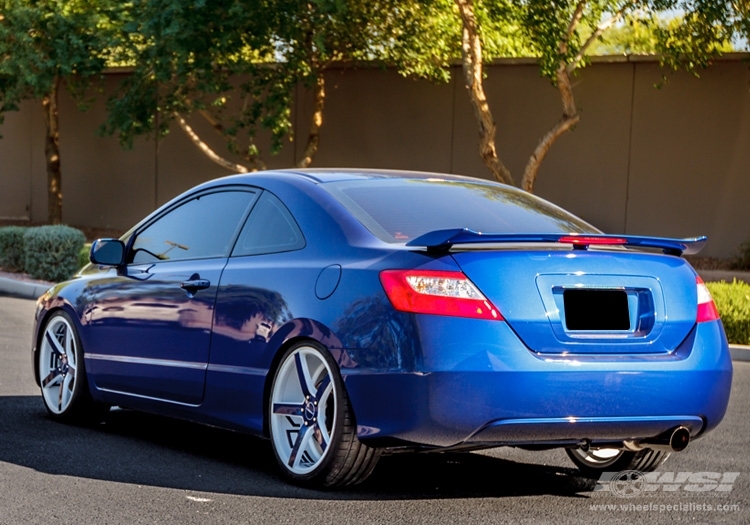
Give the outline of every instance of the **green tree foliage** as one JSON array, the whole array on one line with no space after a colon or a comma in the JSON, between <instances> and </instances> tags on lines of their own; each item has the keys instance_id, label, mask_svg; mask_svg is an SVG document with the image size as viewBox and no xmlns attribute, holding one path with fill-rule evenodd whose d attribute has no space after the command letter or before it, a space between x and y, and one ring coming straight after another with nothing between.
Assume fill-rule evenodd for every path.
<instances>
[{"instance_id":1,"label":"green tree foliage","mask_svg":"<svg viewBox=\"0 0 750 525\"><path fill-rule=\"evenodd\" d=\"M483 90L483 62L499 56L538 56L542 74L550 79L561 95L562 116L531 154L520 185L532 192L538 169L551 145L580 120L571 79L597 45L609 43L624 52L640 49L662 51L675 67L704 65L728 44L748 35L748 0L554 0L299 0L0 0L0 116L29 98L41 101L47 123L46 148L50 197L49 222L60 222L62 201L57 103L59 87L64 86L79 98L107 64L130 65L132 72L109 102L109 117L103 131L117 134L124 145L131 145L135 137L148 134L165 135L176 122L197 146L214 161L232 171L250 171L265 167L264 154L275 154L292 139L304 142L298 166L309 166L317 150L327 94L325 73L338 64L373 60L396 68L403 74L438 81L449 79L452 61L460 57L478 123L482 158L498 179L512 184L514 180L495 151L495 123ZM307 89L313 101L308 130L301 138L292 136L292 107L300 86ZM211 148L189 123L202 118L244 164L232 163ZM684 12L678 23L663 24L661 14L676 12ZM271 139L269 151L261 152L256 139L262 133Z\"/></svg>"},{"instance_id":2,"label":"green tree foliage","mask_svg":"<svg viewBox=\"0 0 750 525\"><path fill-rule=\"evenodd\" d=\"M23 100L40 100L44 113L46 126L45 149L48 180L48 222L60 223L62 216L62 180L60 164L58 112L58 97L61 86L65 85L73 95L82 101L82 95L90 81L99 75L105 66L107 50L111 47L111 29L115 26L112 7L120 4L115 0L111 3L104 0L0 0L0 124L6 111L16 111Z\"/></svg>"},{"instance_id":3,"label":"green tree foliage","mask_svg":"<svg viewBox=\"0 0 750 525\"><path fill-rule=\"evenodd\" d=\"M747 42L750 35L750 0L681 0L674 3L681 13L679 22L656 28L657 38L657 52L662 54L664 64L676 69L683 68L698 74L699 69L707 67L714 58L725 52L733 50L734 43Z\"/></svg>"},{"instance_id":4,"label":"green tree foliage","mask_svg":"<svg viewBox=\"0 0 750 525\"><path fill-rule=\"evenodd\" d=\"M746 40L744 25L748 16L737 16L736 11L730 19L712 22L695 12L686 13L678 10L673 16L629 16L626 20L612 28L589 48L589 55L636 54L658 54L663 57L663 63L678 67L688 65L680 63L679 58L693 58L703 56L707 59L720 54L743 50L743 44ZM710 38L700 37L699 41L703 41L703 49L694 39L693 31L697 22L703 28L695 33L710 32ZM704 60L700 62L705 67L709 63Z\"/></svg>"},{"instance_id":5,"label":"green tree foliage","mask_svg":"<svg viewBox=\"0 0 750 525\"><path fill-rule=\"evenodd\" d=\"M126 146L138 135L154 133L165 135L176 121L199 148L219 165L234 171L249 171L265 168L265 162L255 138L260 131L271 136L271 154L277 153L287 140L293 140L291 118L294 93L298 86L306 87L313 95L313 107L304 149L297 166L309 166L317 150L326 96L325 72L338 63L393 57L422 56L425 50L398 47L400 40L393 37L400 29L404 35L418 26L398 26L409 14L397 0L354 1L332 0L211 0L136 0L124 31L122 48L134 63L134 70L110 105L110 116L105 131L117 134ZM244 159L246 165L235 164L211 149L187 121L187 115L200 116L223 138L229 150ZM419 2L410 2L410 7L419 12Z\"/></svg>"},{"instance_id":6,"label":"green tree foliage","mask_svg":"<svg viewBox=\"0 0 750 525\"><path fill-rule=\"evenodd\" d=\"M118 44L119 61L133 66L133 72L126 79L117 96L110 101L106 132L118 132L122 143L129 147L136 136L153 132L163 135L168 133L170 122L192 112L200 113L214 122L210 114L223 112L235 88L230 81L233 76L263 69L263 60L273 56L273 45L261 21L262 14L254 3L222 0L204 2L192 1L134 0L127 13ZM231 137L234 129L219 128L217 123L217 131ZM272 110L266 120L272 127L277 119ZM252 104L244 110L251 115L259 110ZM273 102L279 97L271 94L269 102Z\"/></svg>"},{"instance_id":7,"label":"green tree foliage","mask_svg":"<svg viewBox=\"0 0 750 525\"><path fill-rule=\"evenodd\" d=\"M389 17L390 23L384 30L382 52L378 58L386 64L396 67L401 74L437 81L447 81L450 77L450 66L462 57L462 23L455 0L392 1L396 6ZM520 26L508 17L489 9L490 5L479 3L476 7L476 16L481 30L479 36L486 61L500 57L527 57L533 55L533 51L520 33Z\"/></svg>"},{"instance_id":8,"label":"green tree foliage","mask_svg":"<svg viewBox=\"0 0 750 525\"><path fill-rule=\"evenodd\" d=\"M658 17L646 18L630 15L626 19L612 27L589 47L587 54L591 56L604 55L655 54L657 46L656 28L669 22Z\"/></svg>"}]
</instances>

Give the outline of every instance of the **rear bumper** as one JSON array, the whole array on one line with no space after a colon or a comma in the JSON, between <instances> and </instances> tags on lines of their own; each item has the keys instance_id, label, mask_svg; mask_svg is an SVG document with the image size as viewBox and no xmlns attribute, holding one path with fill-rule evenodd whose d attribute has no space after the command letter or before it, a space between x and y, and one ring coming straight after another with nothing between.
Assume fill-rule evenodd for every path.
<instances>
[{"instance_id":1,"label":"rear bumper","mask_svg":"<svg viewBox=\"0 0 750 525\"><path fill-rule=\"evenodd\" d=\"M529 351L504 323L457 319L433 324L437 331L429 331L429 318L419 319L422 338L421 370L405 372L378 372L355 369L342 370L359 428L360 439L387 442L392 440L428 446L445 447L475 444L517 445L530 444L571 444L587 438L593 443L608 443L630 439L651 438L680 425L687 427L694 438L714 428L724 416L730 394L732 371L731 358L720 322L700 323L675 351L668 355L600 356L543 356ZM471 334L470 341L484 341L470 344L461 334Z\"/></svg>"}]
</instances>

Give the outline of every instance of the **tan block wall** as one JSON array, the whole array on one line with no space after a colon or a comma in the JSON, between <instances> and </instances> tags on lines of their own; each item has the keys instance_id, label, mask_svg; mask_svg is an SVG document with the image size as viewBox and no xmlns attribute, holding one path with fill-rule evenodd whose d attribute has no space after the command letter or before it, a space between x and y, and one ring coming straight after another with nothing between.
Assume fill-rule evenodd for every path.
<instances>
[{"instance_id":1,"label":"tan block wall","mask_svg":"<svg viewBox=\"0 0 750 525\"><path fill-rule=\"evenodd\" d=\"M742 55L718 61L698 79L686 73L670 74L666 87L655 89L663 73L653 59L597 59L575 79L575 91L582 118L575 130L554 144L540 171L535 193L568 209L608 232L672 236L709 235L709 243L702 255L729 256L750 233L750 70ZM327 101L316 166L393 168L448 172L490 178L478 155L476 125L458 67L450 83L439 85L404 78L389 70L366 68L332 70L327 77ZM126 229L151 210L195 184L229 173L203 156L176 125L164 140L140 139L131 151L122 150L115 138L95 135L106 114L102 96L83 114L67 96L61 102L61 146L65 222L72 225ZM530 60L506 60L488 67L486 89L498 126L498 151L518 181L527 160L539 139L562 114L558 94ZM39 103L26 103L20 112L7 114L0 142L0 217L26 217L35 223L46 219L46 175L44 170L43 125ZM300 88L293 117L296 142L285 147L279 156L267 158L270 168L291 167L302 154L312 99ZM219 137L198 116L189 121L218 153L228 155ZM107 75L105 91L114 90L122 75Z\"/></svg>"}]
</instances>

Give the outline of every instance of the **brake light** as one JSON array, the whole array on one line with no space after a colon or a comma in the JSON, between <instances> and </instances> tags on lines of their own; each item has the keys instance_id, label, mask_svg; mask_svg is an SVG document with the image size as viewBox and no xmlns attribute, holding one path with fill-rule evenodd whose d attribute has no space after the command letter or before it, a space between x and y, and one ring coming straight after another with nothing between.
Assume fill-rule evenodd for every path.
<instances>
[{"instance_id":1,"label":"brake light","mask_svg":"<svg viewBox=\"0 0 750 525\"><path fill-rule=\"evenodd\" d=\"M720 318L720 316L715 304L707 287L699 276L696 278L698 305L696 322L704 322L716 320Z\"/></svg>"},{"instance_id":2,"label":"brake light","mask_svg":"<svg viewBox=\"0 0 750 525\"><path fill-rule=\"evenodd\" d=\"M387 296L395 309L405 312L430 314L493 320L503 320L502 315L463 273L458 271L396 270L385 270L380 273L380 279Z\"/></svg>"},{"instance_id":3,"label":"brake light","mask_svg":"<svg viewBox=\"0 0 750 525\"><path fill-rule=\"evenodd\" d=\"M598 245L622 245L627 244L627 240L623 238L613 237L594 237L574 235L567 236L559 237L558 242L563 243L568 243L579 246Z\"/></svg>"}]
</instances>

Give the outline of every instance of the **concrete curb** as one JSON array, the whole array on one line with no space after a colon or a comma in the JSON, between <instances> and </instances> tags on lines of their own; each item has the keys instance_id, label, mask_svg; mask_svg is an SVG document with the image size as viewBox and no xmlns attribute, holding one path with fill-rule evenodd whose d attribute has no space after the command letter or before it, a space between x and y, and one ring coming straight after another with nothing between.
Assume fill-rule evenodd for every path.
<instances>
[{"instance_id":1,"label":"concrete curb","mask_svg":"<svg viewBox=\"0 0 750 525\"><path fill-rule=\"evenodd\" d=\"M737 361L750 362L750 346L744 345L729 345L731 357L733 361Z\"/></svg>"},{"instance_id":2,"label":"concrete curb","mask_svg":"<svg viewBox=\"0 0 750 525\"><path fill-rule=\"evenodd\" d=\"M36 299L46 291L50 287L55 283L37 282L29 282L0 277L0 295L8 295L30 299ZM737 361L750 362L750 346L744 345L729 345L731 357L733 361Z\"/></svg>"},{"instance_id":3,"label":"concrete curb","mask_svg":"<svg viewBox=\"0 0 750 525\"><path fill-rule=\"evenodd\" d=\"M30 299L36 299L43 294L47 290L55 283L37 282L27 282L8 278L0 277L0 295L8 295Z\"/></svg>"}]
</instances>

